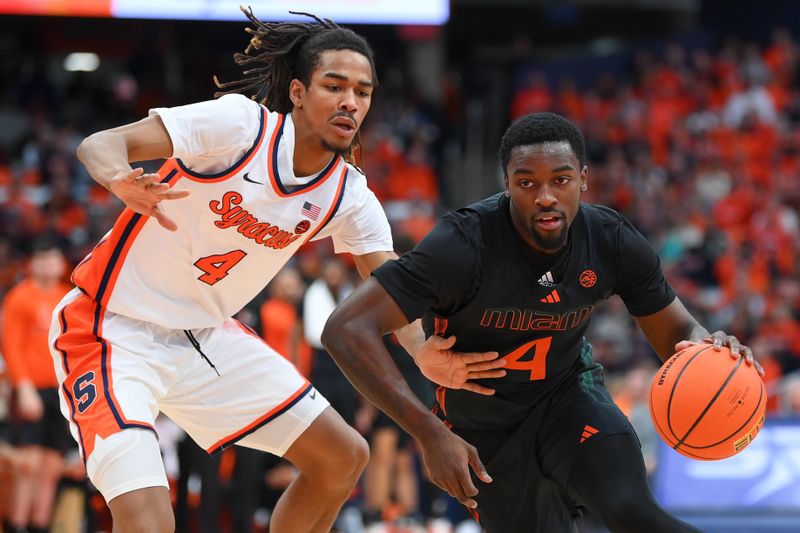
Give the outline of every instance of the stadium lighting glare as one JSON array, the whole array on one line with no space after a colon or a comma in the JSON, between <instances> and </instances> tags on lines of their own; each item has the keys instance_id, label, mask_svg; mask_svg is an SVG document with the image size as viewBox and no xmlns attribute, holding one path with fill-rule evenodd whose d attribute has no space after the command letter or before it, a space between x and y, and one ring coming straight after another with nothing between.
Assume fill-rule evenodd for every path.
<instances>
[{"instance_id":1,"label":"stadium lighting glare","mask_svg":"<svg viewBox=\"0 0 800 533\"><path fill-rule=\"evenodd\" d=\"M91 53L82 53L76 52L67 55L64 60L63 66L66 71L74 72L76 71L91 72L96 70L101 62L97 54Z\"/></svg>"}]
</instances>

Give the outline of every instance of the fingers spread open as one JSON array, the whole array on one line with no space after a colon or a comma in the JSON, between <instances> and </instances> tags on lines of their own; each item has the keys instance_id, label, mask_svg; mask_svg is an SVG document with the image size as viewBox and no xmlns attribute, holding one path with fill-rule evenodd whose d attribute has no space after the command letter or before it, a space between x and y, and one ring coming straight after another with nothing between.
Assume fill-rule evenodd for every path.
<instances>
[{"instance_id":1,"label":"fingers spread open","mask_svg":"<svg viewBox=\"0 0 800 533\"><path fill-rule=\"evenodd\" d=\"M469 365L480 363L485 363L489 365L484 368L494 368L505 365L505 360L498 358L499 356L498 352L466 352L462 353L458 352L458 359Z\"/></svg>"},{"instance_id":2,"label":"fingers spread open","mask_svg":"<svg viewBox=\"0 0 800 533\"><path fill-rule=\"evenodd\" d=\"M133 169L126 175L122 179L127 182L132 183L136 181L144 172L144 168L138 167Z\"/></svg>"},{"instance_id":3,"label":"fingers spread open","mask_svg":"<svg viewBox=\"0 0 800 533\"><path fill-rule=\"evenodd\" d=\"M480 458L476 448L472 447L469 451L469 464L479 479L485 483L491 483L492 479L487 472ZM475 494L477 494L477 489L475 489ZM471 484L472 488L475 486Z\"/></svg>"},{"instance_id":4,"label":"fingers spread open","mask_svg":"<svg viewBox=\"0 0 800 533\"><path fill-rule=\"evenodd\" d=\"M470 508L477 508L477 502L472 497L476 495L478 491L472 483L467 472L468 485L462 480L460 481L461 485L460 489L455 497L462 504Z\"/></svg>"},{"instance_id":5,"label":"fingers spread open","mask_svg":"<svg viewBox=\"0 0 800 533\"><path fill-rule=\"evenodd\" d=\"M485 379L500 378L506 376L506 371L502 369L493 370L477 371L470 370L468 374L467 379Z\"/></svg>"},{"instance_id":6,"label":"fingers spread open","mask_svg":"<svg viewBox=\"0 0 800 533\"><path fill-rule=\"evenodd\" d=\"M494 359L496 360L478 362L474 363L468 363L467 366L468 371L471 372L491 370L500 369L506 366L506 359Z\"/></svg>"},{"instance_id":7,"label":"fingers spread open","mask_svg":"<svg viewBox=\"0 0 800 533\"><path fill-rule=\"evenodd\" d=\"M478 384L473 382L467 381L462 385L461 389L470 391L476 393L489 396L495 394L495 390Z\"/></svg>"},{"instance_id":8,"label":"fingers spread open","mask_svg":"<svg viewBox=\"0 0 800 533\"><path fill-rule=\"evenodd\" d=\"M698 344L698 343L694 341L685 340L680 342L675 345L675 352L679 352L692 346Z\"/></svg>"},{"instance_id":9,"label":"fingers spread open","mask_svg":"<svg viewBox=\"0 0 800 533\"><path fill-rule=\"evenodd\" d=\"M159 174L151 173L143 174L135 178L135 182L140 185L144 185L159 184L163 178Z\"/></svg>"},{"instance_id":10,"label":"fingers spread open","mask_svg":"<svg viewBox=\"0 0 800 533\"><path fill-rule=\"evenodd\" d=\"M426 342L430 343L434 349L444 350L452 348L456 341L456 336L451 336L446 338L436 335L432 335Z\"/></svg>"},{"instance_id":11,"label":"fingers spread open","mask_svg":"<svg viewBox=\"0 0 800 533\"><path fill-rule=\"evenodd\" d=\"M163 227L171 231L177 231L177 224L164 214L159 205L156 205L152 211L152 215L159 223Z\"/></svg>"},{"instance_id":12,"label":"fingers spread open","mask_svg":"<svg viewBox=\"0 0 800 533\"><path fill-rule=\"evenodd\" d=\"M184 198L191 194L189 190L185 189L168 189L158 193L160 198L167 200L172 200Z\"/></svg>"},{"instance_id":13,"label":"fingers spread open","mask_svg":"<svg viewBox=\"0 0 800 533\"><path fill-rule=\"evenodd\" d=\"M738 340L735 336L729 335L726 340L726 343L729 347L732 354L739 355L741 351L742 346Z\"/></svg>"}]
</instances>

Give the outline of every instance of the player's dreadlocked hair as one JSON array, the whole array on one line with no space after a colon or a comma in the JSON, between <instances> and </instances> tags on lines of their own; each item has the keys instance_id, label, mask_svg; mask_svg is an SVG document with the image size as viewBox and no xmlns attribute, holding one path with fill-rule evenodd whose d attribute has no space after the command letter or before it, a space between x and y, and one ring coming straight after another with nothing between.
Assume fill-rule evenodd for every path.
<instances>
[{"instance_id":1,"label":"player's dreadlocked hair","mask_svg":"<svg viewBox=\"0 0 800 533\"><path fill-rule=\"evenodd\" d=\"M232 93L243 94L279 113L288 113L294 108L288 94L291 79L298 79L308 88L313 70L318 66L321 54L329 50L352 50L365 56L370 62L373 87L378 85L373 52L366 40L351 30L339 26L330 19L324 19L308 13L290 11L290 13L311 18L314 22L263 22L254 15L251 8L240 7L254 26L244 29L253 36L244 52L233 54L237 65L244 67L244 79L222 83L215 76L214 81L220 91L215 92L214 97ZM357 133L353 143L354 147L359 146L359 138Z\"/></svg>"},{"instance_id":2,"label":"player's dreadlocked hair","mask_svg":"<svg viewBox=\"0 0 800 533\"><path fill-rule=\"evenodd\" d=\"M540 112L526 115L516 120L506 131L501 140L498 156L504 172L508 164L513 147L531 145L540 143L565 141L569 143L581 167L585 165L586 158L584 137L579 130L572 122L557 114L548 112Z\"/></svg>"}]
</instances>

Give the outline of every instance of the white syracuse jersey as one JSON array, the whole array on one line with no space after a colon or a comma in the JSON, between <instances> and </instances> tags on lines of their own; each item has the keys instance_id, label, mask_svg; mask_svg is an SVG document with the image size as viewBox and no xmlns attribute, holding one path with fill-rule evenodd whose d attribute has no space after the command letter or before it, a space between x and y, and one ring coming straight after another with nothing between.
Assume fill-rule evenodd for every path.
<instances>
[{"instance_id":1,"label":"white syracuse jersey","mask_svg":"<svg viewBox=\"0 0 800 533\"><path fill-rule=\"evenodd\" d=\"M173 141L175 158L168 160L159 171L164 182L192 192L187 198L162 202L163 211L179 225L175 233L165 229L153 218L143 216L125 208L112 229L73 271L72 282L106 309L122 315L176 329L193 329L219 326L255 297L304 243L332 235L335 251L359 254L392 250L390 228L380 205L366 185L366 177L336 155L322 172L312 178L298 178L293 175L294 131L291 116L274 113L244 97L235 94L214 101L158 111ZM226 170L203 174L196 171L220 151L215 144L225 133L215 133L217 141L207 141L207 131L197 132L209 123L240 130L241 115L251 124L255 139ZM190 168L178 155L189 150L200 154L192 160L202 162ZM199 147L182 135L198 137L212 146ZM192 122L199 115L207 122Z\"/></svg>"}]
</instances>

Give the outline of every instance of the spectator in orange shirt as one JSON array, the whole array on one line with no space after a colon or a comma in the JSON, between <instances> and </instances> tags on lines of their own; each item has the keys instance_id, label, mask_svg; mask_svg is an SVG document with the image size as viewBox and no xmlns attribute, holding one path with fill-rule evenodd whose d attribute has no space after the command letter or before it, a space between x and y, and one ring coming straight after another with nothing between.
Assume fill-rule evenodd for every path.
<instances>
[{"instance_id":1,"label":"spectator in orange shirt","mask_svg":"<svg viewBox=\"0 0 800 533\"><path fill-rule=\"evenodd\" d=\"M73 445L66 423L60 412L57 380L48 344L48 333L53 309L70 288L61 281L66 267L66 262L61 251L52 241L40 240L34 246L29 268L29 276L9 291L3 302L2 337L3 352L15 396L12 407L11 426L11 442L19 447L18 461L19 469L13 489L8 531L48 531L57 485L63 470L63 456Z\"/></svg>"},{"instance_id":2,"label":"spectator in orange shirt","mask_svg":"<svg viewBox=\"0 0 800 533\"><path fill-rule=\"evenodd\" d=\"M260 309L260 316L262 328L262 336L269 345L295 365L302 375L308 378L311 371L311 348L305 340L302 329L302 324L298 312L298 308L305 291L305 286L298 270L293 267L286 267L273 279L268 288L269 297L262 305Z\"/></svg>"}]
</instances>

